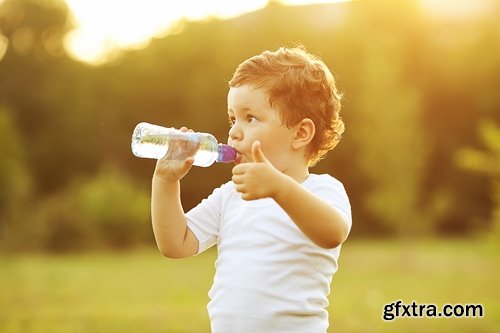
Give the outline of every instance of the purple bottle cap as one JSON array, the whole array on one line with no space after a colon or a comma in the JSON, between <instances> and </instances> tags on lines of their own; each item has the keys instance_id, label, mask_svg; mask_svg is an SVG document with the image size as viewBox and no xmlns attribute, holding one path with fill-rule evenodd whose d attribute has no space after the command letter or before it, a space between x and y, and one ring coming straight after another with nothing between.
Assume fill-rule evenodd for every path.
<instances>
[{"instance_id":1,"label":"purple bottle cap","mask_svg":"<svg viewBox=\"0 0 500 333\"><path fill-rule=\"evenodd\" d=\"M217 162L225 163L229 163L235 161L237 157L238 154L236 150L232 147L228 145L224 144L219 144L218 147L218 155L216 159Z\"/></svg>"}]
</instances>

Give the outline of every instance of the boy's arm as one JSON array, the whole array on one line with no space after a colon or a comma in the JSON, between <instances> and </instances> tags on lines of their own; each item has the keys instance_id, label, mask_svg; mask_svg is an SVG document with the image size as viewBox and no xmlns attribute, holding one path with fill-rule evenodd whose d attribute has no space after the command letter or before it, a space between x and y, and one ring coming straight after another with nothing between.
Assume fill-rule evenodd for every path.
<instances>
[{"instance_id":1,"label":"boy's arm","mask_svg":"<svg viewBox=\"0 0 500 333\"><path fill-rule=\"evenodd\" d=\"M187 227L187 223L180 197L180 179L184 177L190 170L194 161L194 157L189 157L184 160L179 160L171 159L172 155L175 151L174 147L169 147L169 150L164 158L158 160L156 166L153 177L152 184L151 213L153 230L157 245L161 253L165 256L172 258L180 258L192 256L198 252L198 241L192 231ZM185 132L188 129L182 126L181 131Z\"/></svg>"},{"instance_id":2,"label":"boy's arm","mask_svg":"<svg viewBox=\"0 0 500 333\"><path fill-rule=\"evenodd\" d=\"M328 203L303 187L291 177L281 174L282 178L276 185L276 191L273 198L285 211L304 234L316 244L321 247L326 248L333 248L338 246L347 238L348 230L347 222L343 216L333 207Z\"/></svg>"},{"instance_id":3,"label":"boy's arm","mask_svg":"<svg viewBox=\"0 0 500 333\"><path fill-rule=\"evenodd\" d=\"M152 199L151 204L152 226L157 245L161 253L165 256L172 258L180 258L192 256L198 252L198 240L187 226L186 219L180 198L180 182L162 178L155 173L152 183Z\"/></svg>"},{"instance_id":4,"label":"boy's arm","mask_svg":"<svg viewBox=\"0 0 500 333\"><path fill-rule=\"evenodd\" d=\"M251 200L269 197L273 198L285 211L306 236L319 246L326 248L333 248L338 246L346 239L348 232L348 224L344 217L333 207L327 202L304 188L295 180L276 169L264 156L259 145L253 145L254 163L249 163L236 166L233 170L233 178L237 191L242 192L242 199Z\"/></svg>"}]
</instances>

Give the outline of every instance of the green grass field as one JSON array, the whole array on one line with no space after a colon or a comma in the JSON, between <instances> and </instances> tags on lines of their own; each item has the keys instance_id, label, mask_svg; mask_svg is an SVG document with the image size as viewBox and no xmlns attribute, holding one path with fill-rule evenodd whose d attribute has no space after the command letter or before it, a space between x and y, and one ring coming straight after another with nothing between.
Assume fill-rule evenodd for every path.
<instances>
[{"instance_id":1,"label":"green grass field","mask_svg":"<svg viewBox=\"0 0 500 333\"><path fill-rule=\"evenodd\" d=\"M0 333L115 332L168 332L209 333L209 323L206 311L207 293L212 281L215 251L211 251L194 258L179 260L165 259L153 248L133 252L53 256L41 255L0 255ZM406 242L377 240L373 241L350 241L345 244L340 261L340 267L332 284L330 312L331 332L500 332L500 243L459 240ZM413 301L423 304L435 303L438 307L448 303L454 304L481 303L485 312L483 318L399 318L389 322L382 319L383 305L400 299L407 304Z\"/></svg>"}]
</instances>

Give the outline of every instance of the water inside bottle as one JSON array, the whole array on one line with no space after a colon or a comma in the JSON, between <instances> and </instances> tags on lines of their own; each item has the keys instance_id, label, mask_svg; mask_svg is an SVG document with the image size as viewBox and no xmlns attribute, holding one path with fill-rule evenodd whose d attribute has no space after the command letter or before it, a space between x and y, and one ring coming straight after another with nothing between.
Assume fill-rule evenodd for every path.
<instances>
[{"instance_id":1,"label":"water inside bottle","mask_svg":"<svg viewBox=\"0 0 500 333\"><path fill-rule=\"evenodd\" d=\"M194 159L194 165L206 167L212 165L215 161L226 163L234 161L237 157L237 153L232 147L223 144L219 144L213 135L206 133L182 132L172 128L166 128L146 123L140 123L135 127L132 137L132 142L131 146L133 154L138 157L146 158L161 159L166 155L169 160L184 160L191 155Z\"/></svg>"},{"instance_id":2,"label":"water inside bottle","mask_svg":"<svg viewBox=\"0 0 500 333\"><path fill-rule=\"evenodd\" d=\"M194 156L194 165L201 166L209 166L214 162L217 155L217 144L215 140L210 140L209 136L201 135L194 133L177 133L173 130L169 133L161 133L155 132L151 133L147 130L139 127L133 132L132 143L132 151L135 156L140 157L159 159L164 157L168 152L170 160L183 160L190 156Z\"/></svg>"},{"instance_id":3,"label":"water inside bottle","mask_svg":"<svg viewBox=\"0 0 500 333\"><path fill-rule=\"evenodd\" d=\"M168 134L151 134L143 133L139 127L137 127L134 132L132 138L132 151L134 155L138 157L159 159L163 157L167 153L168 149Z\"/></svg>"}]
</instances>

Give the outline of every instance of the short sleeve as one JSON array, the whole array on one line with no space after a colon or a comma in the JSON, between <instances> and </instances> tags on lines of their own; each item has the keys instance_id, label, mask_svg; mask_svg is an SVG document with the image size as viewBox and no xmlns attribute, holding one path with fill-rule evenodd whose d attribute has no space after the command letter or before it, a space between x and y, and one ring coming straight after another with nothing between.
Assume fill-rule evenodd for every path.
<instances>
[{"instance_id":1,"label":"short sleeve","mask_svg":"<svg viewBox=\"0 0 500 333\"><path fill-rule=\"evenodd\" d=\"M344 218L347 224L347 230L350 231L352 224L352 218L351 207L347 193L342 183L333 177L327 174L323 174L321 175L316 175L316 180L307 186L311 191L334 207Z\"/></svg>"},{"instance_id":2,"label":"short sleeve","mask_svg":"<svg viewBox=\"0 0 500 333\"><path fill-rule=\"evenodd\" d=\"M187 223L188 228L191 230L196 237L199 243L198 254L216 244L219 232L219 228L222 208L223 204L223 199L228 189L228 182L212 192L207 198L202 200L198 205L186 213Z\"/></svg>"}]
</instances>

